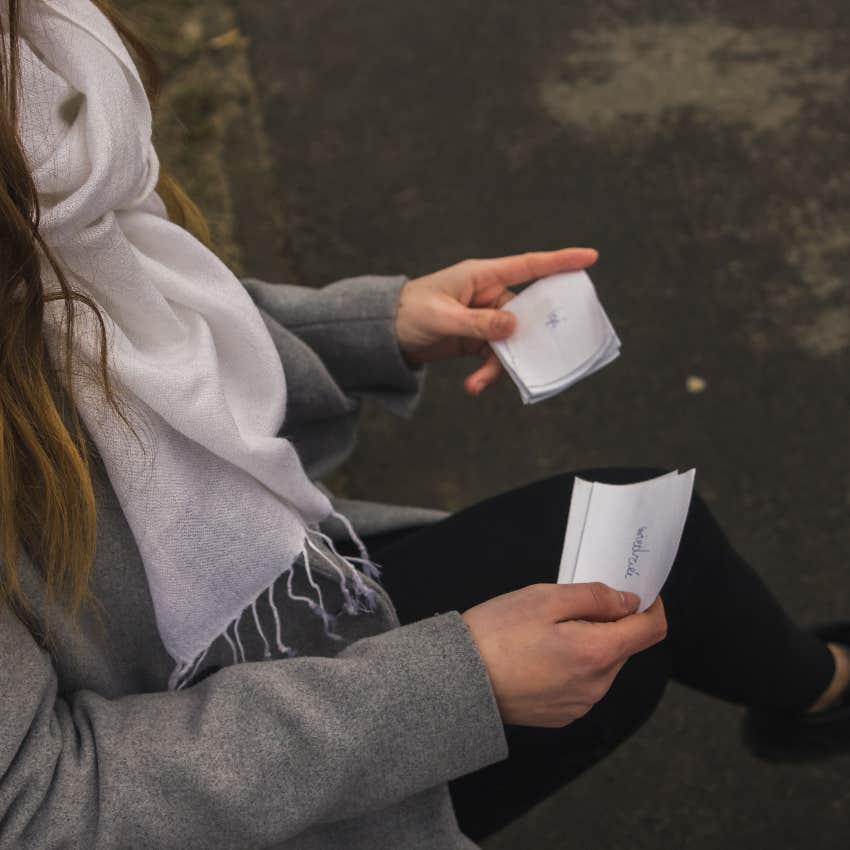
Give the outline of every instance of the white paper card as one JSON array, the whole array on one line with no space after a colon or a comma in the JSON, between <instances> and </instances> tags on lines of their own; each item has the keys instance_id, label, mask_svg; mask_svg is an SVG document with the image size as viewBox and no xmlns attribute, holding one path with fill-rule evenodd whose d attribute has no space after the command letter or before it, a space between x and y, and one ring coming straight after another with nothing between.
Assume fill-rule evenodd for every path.
<instances>
[{"instance_id":1,"label":"white paper card","mask_svg":"<svg viewBox=\"0 0 850 850\"><path fill-rule=\"evenodd\" d=\"M558 578L558 583L579 583L599 581L619 590L630 591L640 596L639 612L648 608L659 594L668 576L678 550L692 495L695 473L693 469L684 473L672 472L647 481L624 485L614 485L575 479Z\"/></svg>"},{"instance_id":2,"label":"white paper card","mask_svg":"<svg viewBox=\"0 0 850 850\"><path fill-rule=\"evenodd\" d=\"M534 403L553 396L619 357L620 341L597 296L594 285L585 271L553 275L543 278L528 287L503 307L516 315L517 323L514 333L507 339L489 343L519 390L524 403Z\"/></svg>"}]
</instances>

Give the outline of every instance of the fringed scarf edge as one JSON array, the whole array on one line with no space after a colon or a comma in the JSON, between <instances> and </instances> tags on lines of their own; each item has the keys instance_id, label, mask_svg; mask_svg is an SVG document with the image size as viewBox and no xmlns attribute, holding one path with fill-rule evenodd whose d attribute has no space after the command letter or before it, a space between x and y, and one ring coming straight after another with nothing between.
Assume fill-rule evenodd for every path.
<instances>
[{"instance_id":1,"label":"fringed scarf edge","mask_svg":"<svg viewBox=\"0 0 850 850\"><path fill-rule=\"evenodd\" d=\"M286 575L282 583L290 600L303 603L322 620L325 635L332 640L343 641L335 629L338 615L331 614L325 606L320 587L313 577L311 559L318 558L331 567L337 575L343 598L343 611L350 615L375 612L376 592L364 580L364 575L376 582L380 581L381 567L372 561L366 548L348 519L336 510L330 514L342 523L359 553L359 557L342 555L328 535L320 531L317 525L306 528L301 554L307 581L316 598L294 592L292 584L296 558L276 575L269 585L241 609L238 615L228 622L222 632L211 640L205 649L191 659L177 660L168 680L168 691L182 690L192 682L213 644L223 637L230 647L234 665L248 660L238 632L239 621L250 610L253 616L254 625L263 643L263 660L273 659L272 645L262 629L256 605L266 593L275 624L274 644L282 659L299 655L297 648L284 643L281 617L273 598L273 587ZM338 561L316 544L310 535L314 535L325 544Z\"/></svg>"}]
</instances>

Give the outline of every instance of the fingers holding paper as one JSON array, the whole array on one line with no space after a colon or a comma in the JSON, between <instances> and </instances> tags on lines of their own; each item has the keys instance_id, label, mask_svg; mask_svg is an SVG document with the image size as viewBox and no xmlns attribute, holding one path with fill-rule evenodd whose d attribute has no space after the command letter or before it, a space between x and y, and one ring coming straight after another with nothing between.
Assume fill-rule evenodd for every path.
<instances>
[{"instance_id":1,"label":"fingers holding paper","mask_svg":"<svg viewBox=\"0 0 850 850\"><path fill-rule=\"evenodd\" d=\"M586 640L599 648L603 654L608 653L612 666L616 665L618 669L633 655L646 649L665 639L667 631L666 613L660 596L643 612L635 612L636 604L632 609L632 613L624 617L599 619L587 615L581 618L589 628L586 632ZM566 637L572 637L574 629L565 627L575 625L575 621L559 624ZM620 592L609 588L615 594ZM574 585L577 589L583 585ZM633 597L634 593L626 596Z\"/></svg>"},{"instance_id":2,"label":"fingers holding paper","mask_svg":"<svg viewBox=\"0 0 850 850\"><path fill-rule=\"evenodd\" d=\"M666 633L663 606L659 600L644 613L636 614L639 598L598 583L566 585L534 585L491 599L464 612L463 617L471 631L489 675L504 723L549 727L564 726L587 713L607 692L620 669L629 657L663 639Z\"/></svg>"},{"instance_id":3,"label":"fingers holding paper","mask_svg":"<svg viewBox=\"0 0 850 850\"><path fill-rule=\"evenodd\" d=\"M396 319L396 332L399 346L409 363L417 366L428 362L460 356L479 355L484 361L482 366L466 378L465 387L473 396L478 394L501 376L503 368L488 343L508 339L516 328L517 318L512 312L500 309L515 296L508 287L542 276L585 268L596 261L598 254L594 249L569 248L546 252L535 252L490 259L468 259L429 275L409 281L402 287Z\"/></svg>"},{"instance_id":4,"label":"fingers holding paper","mask_svg":"<svg viewBox=\"0 0 850 850\"><path fill-rule=\"evenodd\" d=\"M468 375L464 382L465 389L471 395L476 396L483 392L486 388L497 381L504 371L501 363L490 345L486 342L481 342L477 352L483 364L477 369ZM496 309L491 311L508 318L510 331L503 336L492 336L493 341L507 338L516 328L516 317L508 311L500 312L502 307L512 299L516 297L514 293L505 289L498 297L493 305Z\"/></svg>"},{"instance_id":5,"label":"fingers holding paper","mask_svg":"<svg viewBox=\"0 0 850 850\"><path fill-rule=\"evenodd\" d=\"M540 252L530 252L498 258L466 261L476 264L477 289L486 297L495 292L536 279L556 274L582 270L594 264L599 256L595 249L585 248L565 248L552 251Z\"/></svg>"},{"instance_id":6,"label":"fingers holding paper","mask_svg":"<svg viewBox=\"0 0 850 850\"><path fill-rule=\"evenodd\" d=\"M631 656L648 648L664 639L667 631L666 616L660 595L643 613L637 611L640 599L636 594L620 591L598 582L571 585L576 593L565 599L564 616L556 625L556 629L570 645L567 651L573 651L576 643L581 645L605 667L616 673Z\"/></svg>"}]
</instances>

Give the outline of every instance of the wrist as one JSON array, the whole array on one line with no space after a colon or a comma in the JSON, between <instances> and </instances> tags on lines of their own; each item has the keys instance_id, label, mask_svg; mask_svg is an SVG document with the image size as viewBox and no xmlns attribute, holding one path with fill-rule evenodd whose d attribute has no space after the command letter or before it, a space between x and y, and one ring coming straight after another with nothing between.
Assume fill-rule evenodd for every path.
<instances>
[{"instance_id":1,"label":"wrist","mask_svg":"<svg viewBox=\"0 0 850 850\"><path fill-rule=\"evenodd\" d=\"M409 287L412 281L408 278L400 289L396 306L395 329L396 343L406 365L413 370L421 368L424 364L415 351L410 349L406 331L406 325L409 295Z\"/></svg>"}]
</instances>

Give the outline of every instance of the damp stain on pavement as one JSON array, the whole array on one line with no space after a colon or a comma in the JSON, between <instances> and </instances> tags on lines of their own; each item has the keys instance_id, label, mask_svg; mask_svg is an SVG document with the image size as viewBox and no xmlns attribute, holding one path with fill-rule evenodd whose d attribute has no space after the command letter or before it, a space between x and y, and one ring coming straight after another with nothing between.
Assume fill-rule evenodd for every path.
<instances>
[{"instance_id":1,"label":"damp stain on pavement","mask_svg":"<svg viewBox=\"0 0 850 850\"><path fill-rule=\"evenodd\" d=\"M703 111L712 120L739 125L753 133L780 128L791 121L803 119L806 109L813 104L840 104L850 72L847 67L832 67L823 60L830 34L772 28L747 30L710 20L678 24L662 23L628 26L615 30L573 32L570 46L547 60L550 67L540 82L540 100L548 114L557 120L608 134L624 122L633 132L638 126L648 132L656 132L666 111L687 109Z\"/></svg>"}]
</instances>

